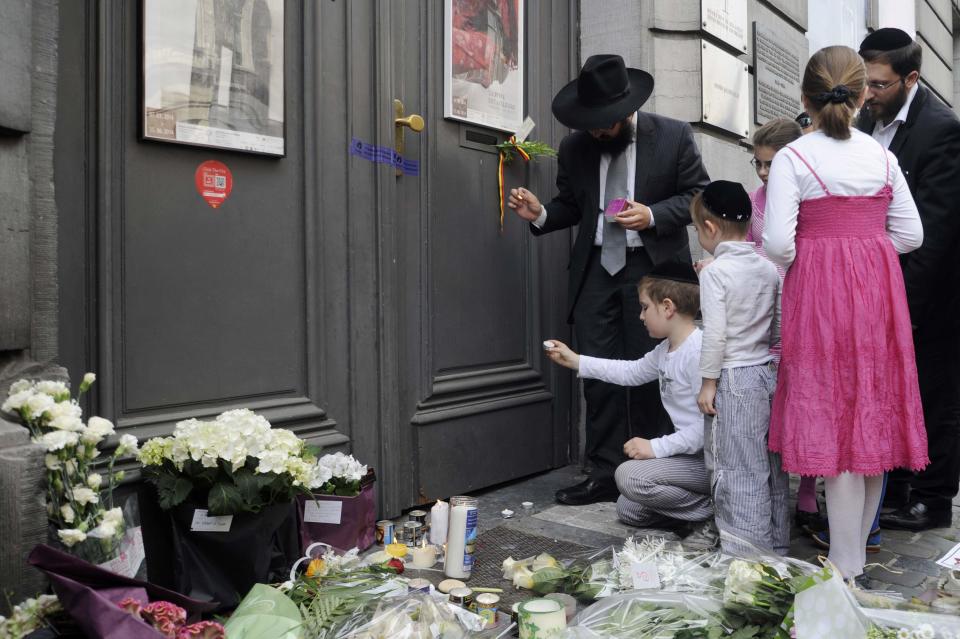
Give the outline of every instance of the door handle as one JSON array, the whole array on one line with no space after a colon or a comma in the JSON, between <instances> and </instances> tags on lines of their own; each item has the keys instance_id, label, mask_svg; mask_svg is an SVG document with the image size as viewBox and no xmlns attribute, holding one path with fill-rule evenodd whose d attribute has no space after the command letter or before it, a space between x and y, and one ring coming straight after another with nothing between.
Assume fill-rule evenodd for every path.
<instances>
[{"instance_id":1,"label":"door handle","mask_svg":"<svg viewBox=\"0 0 960 639\"><path fill-rule=\"evenodd\" d=\"M425 125L424 120L421 115L415 114L405 115L404 105L401 100L393 99L394 111L395 141L394 149L402 158L404 151L404 127L408 128L417 134L423 130ZM396 176L402 175L402 171L399 167L396 170Z\"/></svg>"}]
</instances>

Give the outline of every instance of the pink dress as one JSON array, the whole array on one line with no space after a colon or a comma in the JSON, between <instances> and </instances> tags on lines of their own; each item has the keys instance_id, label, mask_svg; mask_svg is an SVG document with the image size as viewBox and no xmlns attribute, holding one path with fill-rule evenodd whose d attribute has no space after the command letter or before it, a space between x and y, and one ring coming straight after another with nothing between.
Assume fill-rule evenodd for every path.
<instances>
[{"instance_id":1,"label":"pink dress","mask_svg":"<svg viewBox=\"0 0 960 639\"><path fill-rule=\"evenodd\" d=\"M796 259L787 271L782 297L782 355L769 432L769 450L780 453L784 470L803 475L835 476L843 472L874 475L897 468L921 469L929 463L917 377L911 326L900 264L895 249L885 232L886 216L892 197L888 160L886 184L873 196L833 196L805 159L791 147L786 147L808 167L826 195L800 202L796 232Z\"/></svg>"}]
</instances>

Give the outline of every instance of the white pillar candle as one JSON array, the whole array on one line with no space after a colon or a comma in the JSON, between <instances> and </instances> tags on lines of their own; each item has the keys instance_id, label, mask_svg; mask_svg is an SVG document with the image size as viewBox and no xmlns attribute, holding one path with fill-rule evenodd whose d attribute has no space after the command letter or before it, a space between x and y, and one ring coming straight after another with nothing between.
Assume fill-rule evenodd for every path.
<instances>
[{"instance_id":1,"label":"white pillar candle","mask_svg":"<svg viewBox=\"0 0 960 639\"><path fill-rule=\"evenodd\" d=\"M461 579L470 577L473 564L473 554L477 532L477 505L475 499L467 497L453 497L451 501L444 570L446 576Z\"/></svg>"},{"instance_id":2,"label":"white pillar candle","mask_svg":"<svg viewBox=\"0 0 960 639\"><path fill-rule=\"evenodd\" d=\"M436 547L432 545L423 545L425 546L413 548L411 551L412 557L412 564L414 568L419 569L431 568L436 562Z\"/></svg>"},{"instance_id":3,"label":"white pillar candle","mask_svg":"<svg viewBox=\"0 0 960 639\"><path fill-rule=\"evenodd\" d=\"M441 546L447 544L447 536L449 512L449 505L445 502L438 500L436 504L431 508L430 523L430 539L431 543Z\"/></svg>"}]
</instances>

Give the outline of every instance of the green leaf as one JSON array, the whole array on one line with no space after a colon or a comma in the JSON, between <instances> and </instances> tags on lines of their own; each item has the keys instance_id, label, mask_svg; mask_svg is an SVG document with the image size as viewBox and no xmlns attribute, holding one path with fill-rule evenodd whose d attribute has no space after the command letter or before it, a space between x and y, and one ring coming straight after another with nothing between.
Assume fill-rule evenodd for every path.
<instances>
[{"instance_id":1,"label":"green leaf","mask_svg":"<svg viewBox=\"0 0 960 639\"><path fill-rule=\"evenodd\" d=\"M235 485L219 482L211 487L208 497L208 510L209 514L214 516L227 515L234 515L246 510L243 498L239 490Z\"/></svg>"},{"instance_id":2,"label":"green leaf","mask_svg":"<svg viewBox=\"0 0 960 639\"><path fill-rule=\"evenodd\" d=\"M167 474L160 474L156 483L158 491L158 499L160 507L166 511L184 502L193 489L193 483L188 479L182 476Z\"/></svg>"}]
</instances>

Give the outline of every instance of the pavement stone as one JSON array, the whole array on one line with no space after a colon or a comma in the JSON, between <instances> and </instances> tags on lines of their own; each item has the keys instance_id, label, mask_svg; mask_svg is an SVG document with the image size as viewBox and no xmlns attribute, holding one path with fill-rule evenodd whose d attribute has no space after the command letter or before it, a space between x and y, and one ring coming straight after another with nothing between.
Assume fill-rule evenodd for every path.
<instances>
[{"instance_id":1,"label":"pavement stone","mask_svg":"<svg viewBox=\"0 0 960 639\"><path fill-rule=\"evenodd\" d=\"M639 529L624 525L617 520L615 506L612 502L577 507L554 504L552 497L553 491L584 479L577 466L570 466L490 490L480 496L481 528L503 525L536 534L596 548L620 544L627 536L649 534L675 538L673 533L651 529ZM939 588L960 594L960 570L954 574L934 562L960 542L960 495L954 502L954 527L921 532L884 530L881 551L867 555L869 584L872 589L898 592L908 599ZM828 552L815 545L805 532L793 528L789 556L814 563ZM536 506L532 513L518 513L518 518L503 520L498 515L502 507L512 508L522 500L535 501Z\"/></svg>"}]
</instances>

